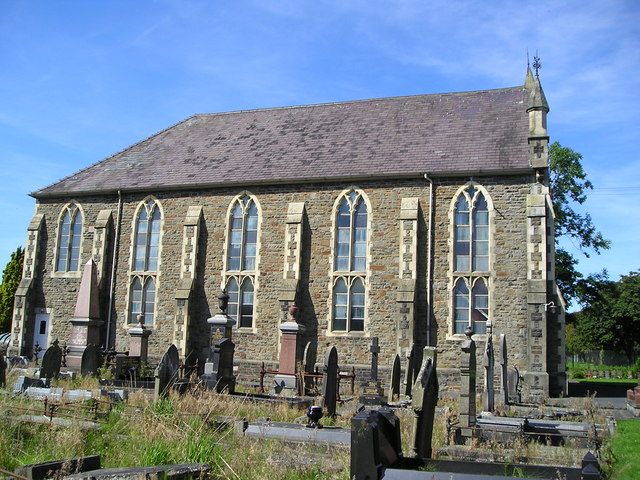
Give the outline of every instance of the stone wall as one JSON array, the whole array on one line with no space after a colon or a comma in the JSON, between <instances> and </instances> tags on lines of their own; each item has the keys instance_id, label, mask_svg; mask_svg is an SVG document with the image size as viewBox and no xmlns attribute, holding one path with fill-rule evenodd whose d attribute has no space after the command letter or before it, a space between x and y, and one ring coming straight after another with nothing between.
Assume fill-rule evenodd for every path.
<instances>
[{"instance_id":1,"label":"stone wall","mask_svg":"<svg viewBox=\"0 0 640 480\"><path fill-rule=\"evenodd\" d=\"M402 199L418 199L415 294L412 312L415 331L414 341L424 344L427 340L427 319L431 318L432 343L437 344L439 368L457 369L462 335L453 335L451 323L452 199L469 178L438 178L434 180L432 305L427 305L427 233L429 226L430 194L429 183L421 178L351 183L254 186L245 189L258 200L261 209L256 281L254 329L234 331L236 362L276 362L278 358L280 308L279 295L284 286L286 220L289 204L304 201L304 212L298 300L300 322L307 327L303 343L313 341L319 363L329 345L337 345L341 368L369 364L370 337L379 336L381 365L390 363L398 348L397 330L399 318L397 296L400 285L401 247L404 224L401 215ZM162 207L163 217L155 323L150 325L149 354L151 359L159 357L173 340L176 317L176 300L180 286L185 218L190 207L202 207L195 271L189 305L189 329L190 347L199 358L204 357L208 339L207 319L217 312L217 296L221 289L228 210L230 203L244 188L235 188L181 192L154 192L153 196ZM527 273L527 197L531 192L532 175L473 177L489 194L493 203L490 288L490 308L494 334L504 333L508 336L511 363L526 371L528 346ZM337 196L352 187L362 190L370 202L368 289L365 331L343 334L330 332L331 297L332 213ZM84 265L91 255L96 222L101 211L111 210L113 224L107 239L106 260L101 282L103 319L106 321L115 228L119 231L111 329L118 351L128 350L127 311L134 215L147 193L127 193L122 196L122 214L118 228L118 197L114 195L76 198L82 210L84 227L80 264ZM36 275L40 281L34 283L33 308L47 308L51 315L51 339L68 340L81 273L65 275L53 273L58 217L69 199L40 200L36 212L44 216L40 263ZM482 352L483 335L478 335L478 352Z\"/></svg>"}]
</instances>

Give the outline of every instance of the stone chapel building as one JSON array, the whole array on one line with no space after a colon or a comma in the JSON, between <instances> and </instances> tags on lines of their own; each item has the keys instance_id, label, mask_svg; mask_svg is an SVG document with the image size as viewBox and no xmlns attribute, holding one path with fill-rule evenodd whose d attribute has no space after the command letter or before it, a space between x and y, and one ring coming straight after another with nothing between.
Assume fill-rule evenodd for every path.
<instances>
[{"instance_id":1,"label":"stone chapel building","mask_svg":"<svg viewBox=\"0 0 640 480\"><path fill-rule=\"evenodd\" d=\"M149 332L149 356L156 359L173 342L188 361L204 357L208 344L208 319L218 311L217 296L225 288L230 296L228 313L235 319L235 363L241 378L257 377L262 361L271 368L278 363L279 325L294 301L299 308L298 320L320 363L328 346L336 345L342 370L369 365L371 337L379 337L381 370L399 352L404 359L412 344L437 346L440 383L445 390L458 389L460 349L466 327L471 326L481 356L488 329L507 335L509 364L516 366L524 378L524 397L533 399L565 392L564 315L554 276L554 224L549 189L547 115L549 109L538 78L528 69L524 86L483 91L422 95L193 116L32 194L37 210L28 228L24 273L15 301L12 342L13 352L31 356L36 340L68 342L83 268L91 259L95 261L100 294L100 343L121 351L128 350L130 328L136 326L140 313Z\"/></svg>"}]
</instances>

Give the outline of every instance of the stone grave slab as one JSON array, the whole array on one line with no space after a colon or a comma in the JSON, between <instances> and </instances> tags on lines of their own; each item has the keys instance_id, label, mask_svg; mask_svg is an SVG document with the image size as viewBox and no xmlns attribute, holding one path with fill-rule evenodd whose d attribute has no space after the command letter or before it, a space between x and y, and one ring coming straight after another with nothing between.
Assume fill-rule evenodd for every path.
<instances>
[{"instance_id":1,"label":"stone grave slab","mask_svg":"<svg viewBox=\"0 0 640 480\"><path fill-rule=\"evenodd\" d=\"M321 428L309 428L305 425L280 422L253 422L247 424L244 433L245 436L267 439L275 439L292 442L324 444L326 445L347 446L351 444L351 430L347 428L325 426Z\"/></svg>"},{"instance_id":2,"label":"stone grave slab","mask_svg":"<svg viewBox=\"0 0 640 480\"><path fill-rule=\"evenodd\" d=\"M28 388L32 386L34 387L47 388L50 386L50 378L38 379L32 378L25 376L19 376L15 384L14 383L13 393L22 393Z\"/></svg>"}]
</instances>

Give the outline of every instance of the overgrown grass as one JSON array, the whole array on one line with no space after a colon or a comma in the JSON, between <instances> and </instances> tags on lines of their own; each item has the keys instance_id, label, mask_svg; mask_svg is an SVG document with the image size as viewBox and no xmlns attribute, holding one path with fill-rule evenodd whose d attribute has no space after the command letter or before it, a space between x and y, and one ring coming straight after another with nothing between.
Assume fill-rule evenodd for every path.
<instances>
[{"instance_id":1,"label":"overgrown grass","mask_svg":"<svg viewBox=\"0 0 640 480\"><path fill-rule=\"evenodd\" d=\"M623 420L618 422L617 427L617 433L608 441L609 454L611 458L611 465L609 471L609 476L610 480L635 480L640 478L640 420L635 419L633 420Z\"/></svg>"}]
</instances>

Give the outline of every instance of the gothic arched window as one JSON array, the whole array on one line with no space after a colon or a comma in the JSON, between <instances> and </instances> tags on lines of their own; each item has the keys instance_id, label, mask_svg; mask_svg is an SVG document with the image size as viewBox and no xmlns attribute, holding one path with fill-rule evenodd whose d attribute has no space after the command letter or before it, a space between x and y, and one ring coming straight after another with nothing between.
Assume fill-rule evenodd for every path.
<instances>
[{"instance_id":1,"label":"gothic arched window","mask_svg":"<svg viewBox=\"0 0 640 480\"><path fill-rule=\"evenodd\" d=\"M363 331L365 323L366 292L365 287L367 272L367 256L369 232L369 213L367 203L363 193L355 190L351 190L343 194L338 200L336 207L334 221L335 236L334 253L334 281L332 287L332 315L331 330L340 332Z\"/></svg>"},{"instance_id":2,"label":"gothic arched window","mask_svg":"<svg viewBox=\"0 0 640 480\"><path fill-rule=\"evenodd\" d=\"M490 216L491 212L490 201L485 192L475 185L469 185L459 193L453 207L453 328L453 332L457 334L465 332L466 328L470 325L475 333L486 333L486 321L489 317L490 248L491 235L490 230Z\"/></svg>"},{"instance_id":3,"label":"gothic arched window","mask_svg":"<svg viewBox=\"0 0 640 480\"><path fill-rule=\"evenodd\" d=\"M161 223L162 215L159 207L155 201L149 200L143 204L139 210L135 228L133 267L133 271L157 271L158 267L160 240Z\"/></svg>"},{"instance_id":4,"label":"gothic arched window","mask_svg":"<svg viewBox=\"0 0 640 480\"><path fill-rule=\"evenodd\" d=\"M78 271L82 233L82 214L76 205L71 204L64 207L60 220L59 227L56 269L59 272L65 272Z\"/></svg>"}]
</instances>

